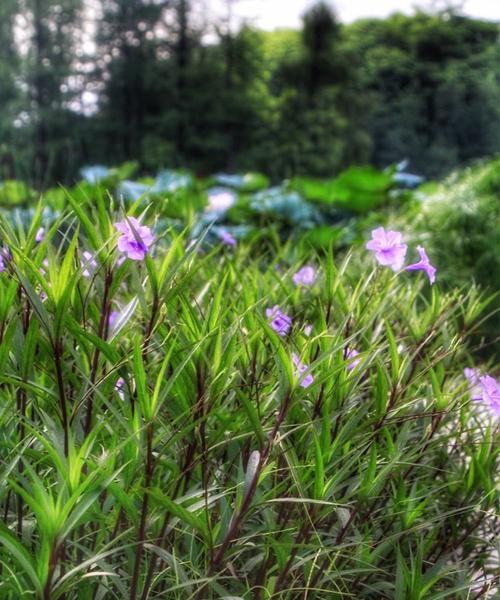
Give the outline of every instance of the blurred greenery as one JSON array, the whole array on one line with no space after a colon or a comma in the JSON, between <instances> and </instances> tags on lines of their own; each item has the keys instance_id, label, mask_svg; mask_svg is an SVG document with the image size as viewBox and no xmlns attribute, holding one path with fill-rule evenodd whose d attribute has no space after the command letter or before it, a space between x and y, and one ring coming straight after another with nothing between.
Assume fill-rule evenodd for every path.
<instances>
[{"instance_id":1,"label":"blurred greenery","mask_svg":"<svg viewBox=\"0 0 500 600\"><path fill-rule=\"evenodd\" d=\"M203 177L213 173L262 172L274 183L296 177L331 179L351 166L372 164L381 169L408 157L411 169L430 178L440 177L474 159L498 153L499 94L497 24L464 17L452 8L407 16L397 14L385 19L363 19L349 25L341 24L330 7L320 2L305 14L301 31L281 30L266 33L245 25L235 29L223 18L198 19L194 0L94 0L91 8L82 0L3 0L0 7L0 180L20 179L41 190L58 183L73 185L81 165L110 165L136 160L140 174L186 168Z\"/></svg>"}]
</instances>

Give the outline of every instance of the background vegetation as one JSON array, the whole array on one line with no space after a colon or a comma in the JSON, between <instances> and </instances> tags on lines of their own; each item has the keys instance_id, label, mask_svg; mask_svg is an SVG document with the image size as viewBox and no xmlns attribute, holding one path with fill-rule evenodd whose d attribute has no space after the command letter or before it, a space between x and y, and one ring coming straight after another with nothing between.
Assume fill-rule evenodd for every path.
<instances>
[{"instance_id":1,"label":"background vegetation","mask_svg":"<svg viewBox=\"0 0 500 600\"><path fill-rule=\"evenodd\" d=\"M56 182L73 183L81 165L137 160L143 172L154 173L158 168L187 167L204 176L219 171L260 170L276 181L295 175L330 177L352 164L372 163L380 168L408 157L412 169L428 177L438 177L475 158L491 155L499 150L499 95L497 24L466 18L449 9L435 14L397 15L381 20L362 20L343 26L328 7L320 3L305 15L302 31L261 32L247 27L237 30L227 20L205 21L196 0L147 1L135 0L3 0L0 15L0 180L17 178L33 183L38 190Z\"/></svg>"}]
</instances>

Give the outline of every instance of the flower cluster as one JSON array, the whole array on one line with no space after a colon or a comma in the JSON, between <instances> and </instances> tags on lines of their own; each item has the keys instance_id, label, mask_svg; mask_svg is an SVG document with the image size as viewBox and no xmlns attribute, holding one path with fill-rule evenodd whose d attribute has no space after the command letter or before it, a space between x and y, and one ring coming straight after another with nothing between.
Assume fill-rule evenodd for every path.
<instances>
[{"instance_id":1,"label":"flower cluster","mask_svg":"<svg viewBox=\"0 0 500 600\"><path fill-rule=\"evenodd\" d=\"M384 266L390 266L396 272L402 268L404 263L408 247L403 242L401 233L396 231L385 231L384 227L378 227L372 231L372 239L366 245L367 249L373 251L378 262ZM417 251L420 256L420 261L409 265L404 269L408 271L420 270L424 271L427 275L431 284L435 282L436 269L430 262L425 250L422 246L417 246Z\"/></svg>"}]
</instances>

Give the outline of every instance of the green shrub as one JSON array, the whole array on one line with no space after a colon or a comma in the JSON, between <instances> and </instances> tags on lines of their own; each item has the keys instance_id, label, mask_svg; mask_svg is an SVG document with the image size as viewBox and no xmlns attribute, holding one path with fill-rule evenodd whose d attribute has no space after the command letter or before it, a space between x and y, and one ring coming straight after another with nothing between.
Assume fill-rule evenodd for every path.
<instances>
[{"instance_id":1,"label":"green shrub","mask_svg":"<svg viewBox=\"0 0 500 600\"><path fill-rule=\"evenodd\" d=\"M498 426L479 403L471 402L462 371L469 362L465 336L484 307L476 292L441 292L437 283L430 292L423 278L376 267L361 272L354 254L336 266L330 255L308 255L295 246L248 241L235 247L188 243L184 234L156 225L156 242L143 261L119 261L113 222L123 216L105 195L74 200L37 245L34 241L42 213L39 206L28 234L3 222L0 227L5 269L0 275L0 557L0 595L1 599L188 598L386 598L417 599L470 598L495 584L494 533L498 528L497 507ZM290 332L282 337L271 326L265 310L277 304L292 320ZM313 287L294 287L291 276L309 260L320 269ZM293 352L305 364L299 375ZM315 378L307 388L301 385L309 374ZM150 209L147 222L154 223L155 209Z\"/></svg>"},{"instance_id":2,"label":"green shrub","mask_svg":"<svg viewBox=\"0 0 500 600\"><path fill-rule=\"evenodd\" d=\"M497 291L500 275L500 159L496 159L454 174L438 186L432 186L426 195L424 187L421 208L417 213L412 213L407 226L419 239L423 239L439 270L440 281L448 287L459 286L468 286L475 282L484 290L493 293ZM497 343L500 327L498 315L488 320L481 332L485 339L486 348L490 353ZM498 300L492 309L500 310L500 304Z\"/></svg>"}]
</instances>

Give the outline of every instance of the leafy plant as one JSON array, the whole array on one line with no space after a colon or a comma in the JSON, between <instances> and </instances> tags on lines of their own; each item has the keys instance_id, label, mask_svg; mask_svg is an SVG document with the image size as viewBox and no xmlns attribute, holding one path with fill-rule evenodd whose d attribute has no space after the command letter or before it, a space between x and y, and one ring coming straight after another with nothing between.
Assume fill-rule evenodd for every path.
<instances>
[{"instance_id":1,"label":"leafy plant","mask_svg":"<svg viewBox=\"0 0 500 600\"><path fill-rule=\"evenodd\" d=\"M187 598L345 598L466 598L483 595L498 584L494 550L497 515L498 425L479 403L471 402L462 368L470 364L466 340L486 302L475 290L444 292L413 273L398 273L379 267L367 268L356 251L335 265L331 253L317 253L277 237L255 238L234 246L188 243L188 231L163 224L159 202L145 208L139 199L126 212L108 194L66 196L66 206L37 243L43 208L38 205L28 229L2 218L0 226L4 270L0 275L0 554L2 599ZM316 266L314 284L296 287L292 276L305 264ZM289 325L278 332L265 310L279 305ZM153 227L154 244L142 244L144 233L132 215ZM137 250L145 260L121 260ZM114 221L122 223L119 241Z\"/></svg>"}]
</instances>

